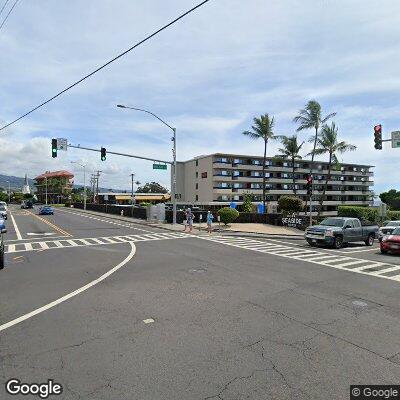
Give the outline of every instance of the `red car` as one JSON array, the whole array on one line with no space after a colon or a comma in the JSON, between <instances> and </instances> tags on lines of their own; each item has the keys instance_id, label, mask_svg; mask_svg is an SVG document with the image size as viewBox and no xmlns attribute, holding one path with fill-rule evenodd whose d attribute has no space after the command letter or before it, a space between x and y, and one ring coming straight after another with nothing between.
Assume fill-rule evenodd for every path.
<instances>
[{"instance_id":1,"label":"red car","mask_svg":"<svg viewBox=\"0 0 400 400\"><path fill-rule=\"evenodd\" d=\"M385 254L389 252L391 253L400 254L400 229L398 226L392 233L392 234L384 236L381 241L380 244L381 253Z\"/></svg>"}]
</instances>

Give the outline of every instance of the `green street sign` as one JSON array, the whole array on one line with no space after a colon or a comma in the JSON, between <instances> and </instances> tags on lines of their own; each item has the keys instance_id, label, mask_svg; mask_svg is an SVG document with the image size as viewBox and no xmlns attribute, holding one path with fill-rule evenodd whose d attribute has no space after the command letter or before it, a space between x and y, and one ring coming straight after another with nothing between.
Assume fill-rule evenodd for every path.
<instances>
[{"instance_id":1,"label":"green street sign","mask_svg":"<svg viewBox=\"0 0 400 400\"><path fill-rule=\"evenodd\" d=\"M153 164L153 169L162 170L167 170L167 165L165 164Z\"/></svg>"},{"instance_id":2,"label":"green street sign","mask_svg":"<svg viewBox=\"0 0 400 400\"><path fill-rule=\"evenodd\" d=\"M400 148L400 131L393 131L391 134L392 144L392 148Z\"/></svg>"}]
</instances>

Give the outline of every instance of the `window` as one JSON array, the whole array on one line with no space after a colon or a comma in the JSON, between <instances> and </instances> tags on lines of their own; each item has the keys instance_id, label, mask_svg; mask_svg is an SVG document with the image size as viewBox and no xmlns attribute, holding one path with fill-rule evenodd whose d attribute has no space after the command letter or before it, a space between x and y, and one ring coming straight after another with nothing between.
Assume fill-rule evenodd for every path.
<instances>
[{"instance_id":1,"label":"window","mask_svg":"<svg viewBox=\"0 0 400 400\"><path fill-rule=\"evenodd\" d=\"M195 199L196 197L196 201L198 201L199 197L198 199L198 195L196 195Z\"/></svg>"},{"instance_id":2,"label":"window","mask_svg":"<svg viewBox=\"0 0 400 400\"><path fill-rule=\"evenodd\" d=\"M255 165L262 165L262 162L259 160L252 160L252 164Z\"/></svg>"},{"instance_id":3,"label":"window","mask_svg":"<svg viewBox=\"0 0 400 400\"><path fill-rule=\"evenodd\" d=\"M196 184L195 187L196 185L196 190L198 190L198 183L196 183Z\"/></svg>"},{"instance_id":4,"label":"window","mask_svg":"<svg viewBox=\"0 0 400 400\"><path fill-rule=\"evenodd\" d=\"M226 195L224 195L220 197L222 201L228 201L228 196Z\"/></svg>"},{"instance_id":5,"label":"window","mask_svg":"<svg viewBox=\"0 0 400 400\"><path fill-rule=\"evenodd\" d=\"M196 168L198 165L198 160L196 160Z\"/></svg>"},{"instance_id":6,"label":"window","mask_svg":"<svg viewBox=\"0 0 400 400\"><path fill-rule=\"evenodd\" d=\"M198 178L198 174L197 170L195 174L196 178Z\"/></svg>"},{"instance_id":7,"label":"window","mask_svg":"<svg viewBox=\"0 0 400 400\"><path fill-rule=\"evenodd\" d=\"M238 201L240 200L240 196L238 195L234 195L233 198L233 200Z\"/></svg>"},{"instance_id":8,"label":"window","mask_svg":"<svg viewBox=\"0 0 400 400\"><path fill-rule=\"evenodd\" d=\"M207 172L202 172L201 174L201 178L207 178Z\"/></svg>"}]
</instances>

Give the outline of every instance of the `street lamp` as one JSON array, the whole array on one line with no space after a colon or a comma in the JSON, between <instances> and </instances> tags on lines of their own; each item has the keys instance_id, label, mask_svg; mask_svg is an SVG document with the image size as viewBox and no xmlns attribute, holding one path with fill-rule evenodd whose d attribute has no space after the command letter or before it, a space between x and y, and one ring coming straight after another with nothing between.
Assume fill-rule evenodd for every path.
<instances>
[{"instance_id":1,"label":"street lamp","mask_svg":"<svg viewBox=\"0 0 400 400\"><path fill-rule=\"evenodd\" d=\"M45 200L45 204L48 205L48 188L47 175L45 178L46 187Z\"/></svg>"},{"instance_id":2,"label":"street lamp","mask_svg":"<svg viewBox=\"0 0 400 400\"><path fill-rule=\"evenodd\" d=\"M86 164L81 164L75 161L71 161L72 164L76 164L82 167L84 172L84 210L86 210L87 197L86 196Z\"/></svg>"},{"instance_id":3,"label":"street lamp","mask_svg":"<svg viewBox=\"0 0 400 400\"><path fill-rule=\"evenodd\" d=\"M176 128L173 127L152 112L142 109L118 104L117 107L119 108L130 109L138 111L147 113L153 116L173 131L173 136L171 139L173 142L173 150L172 148L173 156L173 163L172 184L172 189L173 215L173 223L175 226L177 220L176 215L177 211L176 210L176 171L177 167L176 150Z\"/></svg>"},{"instance_id":4,"label":"street lamp","mask_svg":"<svg viewBox=\"0 0 400 400\"><path fill-rule=\"evenodd\" d=\"M135 174L133 173L130 174L131 178L131 216L133 219L133 212L134 206L133 195L134 191L133 193L134 180Z\"/></svg>"}]
</instances>

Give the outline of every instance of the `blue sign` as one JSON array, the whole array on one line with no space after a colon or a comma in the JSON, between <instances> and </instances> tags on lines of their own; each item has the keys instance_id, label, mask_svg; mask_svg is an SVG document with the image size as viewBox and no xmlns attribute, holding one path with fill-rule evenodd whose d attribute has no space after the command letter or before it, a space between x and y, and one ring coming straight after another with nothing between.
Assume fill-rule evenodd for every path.
<instances>
[{"instance_id":1,"label":"blue sign","mask_svg":"<svg viewBox=\"0 0 400 400\"><path fill-rule=\"evenodd\" d=\"M237 203L233 202L230 203L230 208L236 209L237 207Z\"/></svg>"},{"instance_id":2,"label":"blue sign","mask_svg":"<svg viewBox=\"0 0 400 400\"><path fill-rule=\"evenodd\" d=\"M264 205L260 203L260 204L257 205L257 210L258 214L264 214Z\"/></svg>"}]
</instances>

